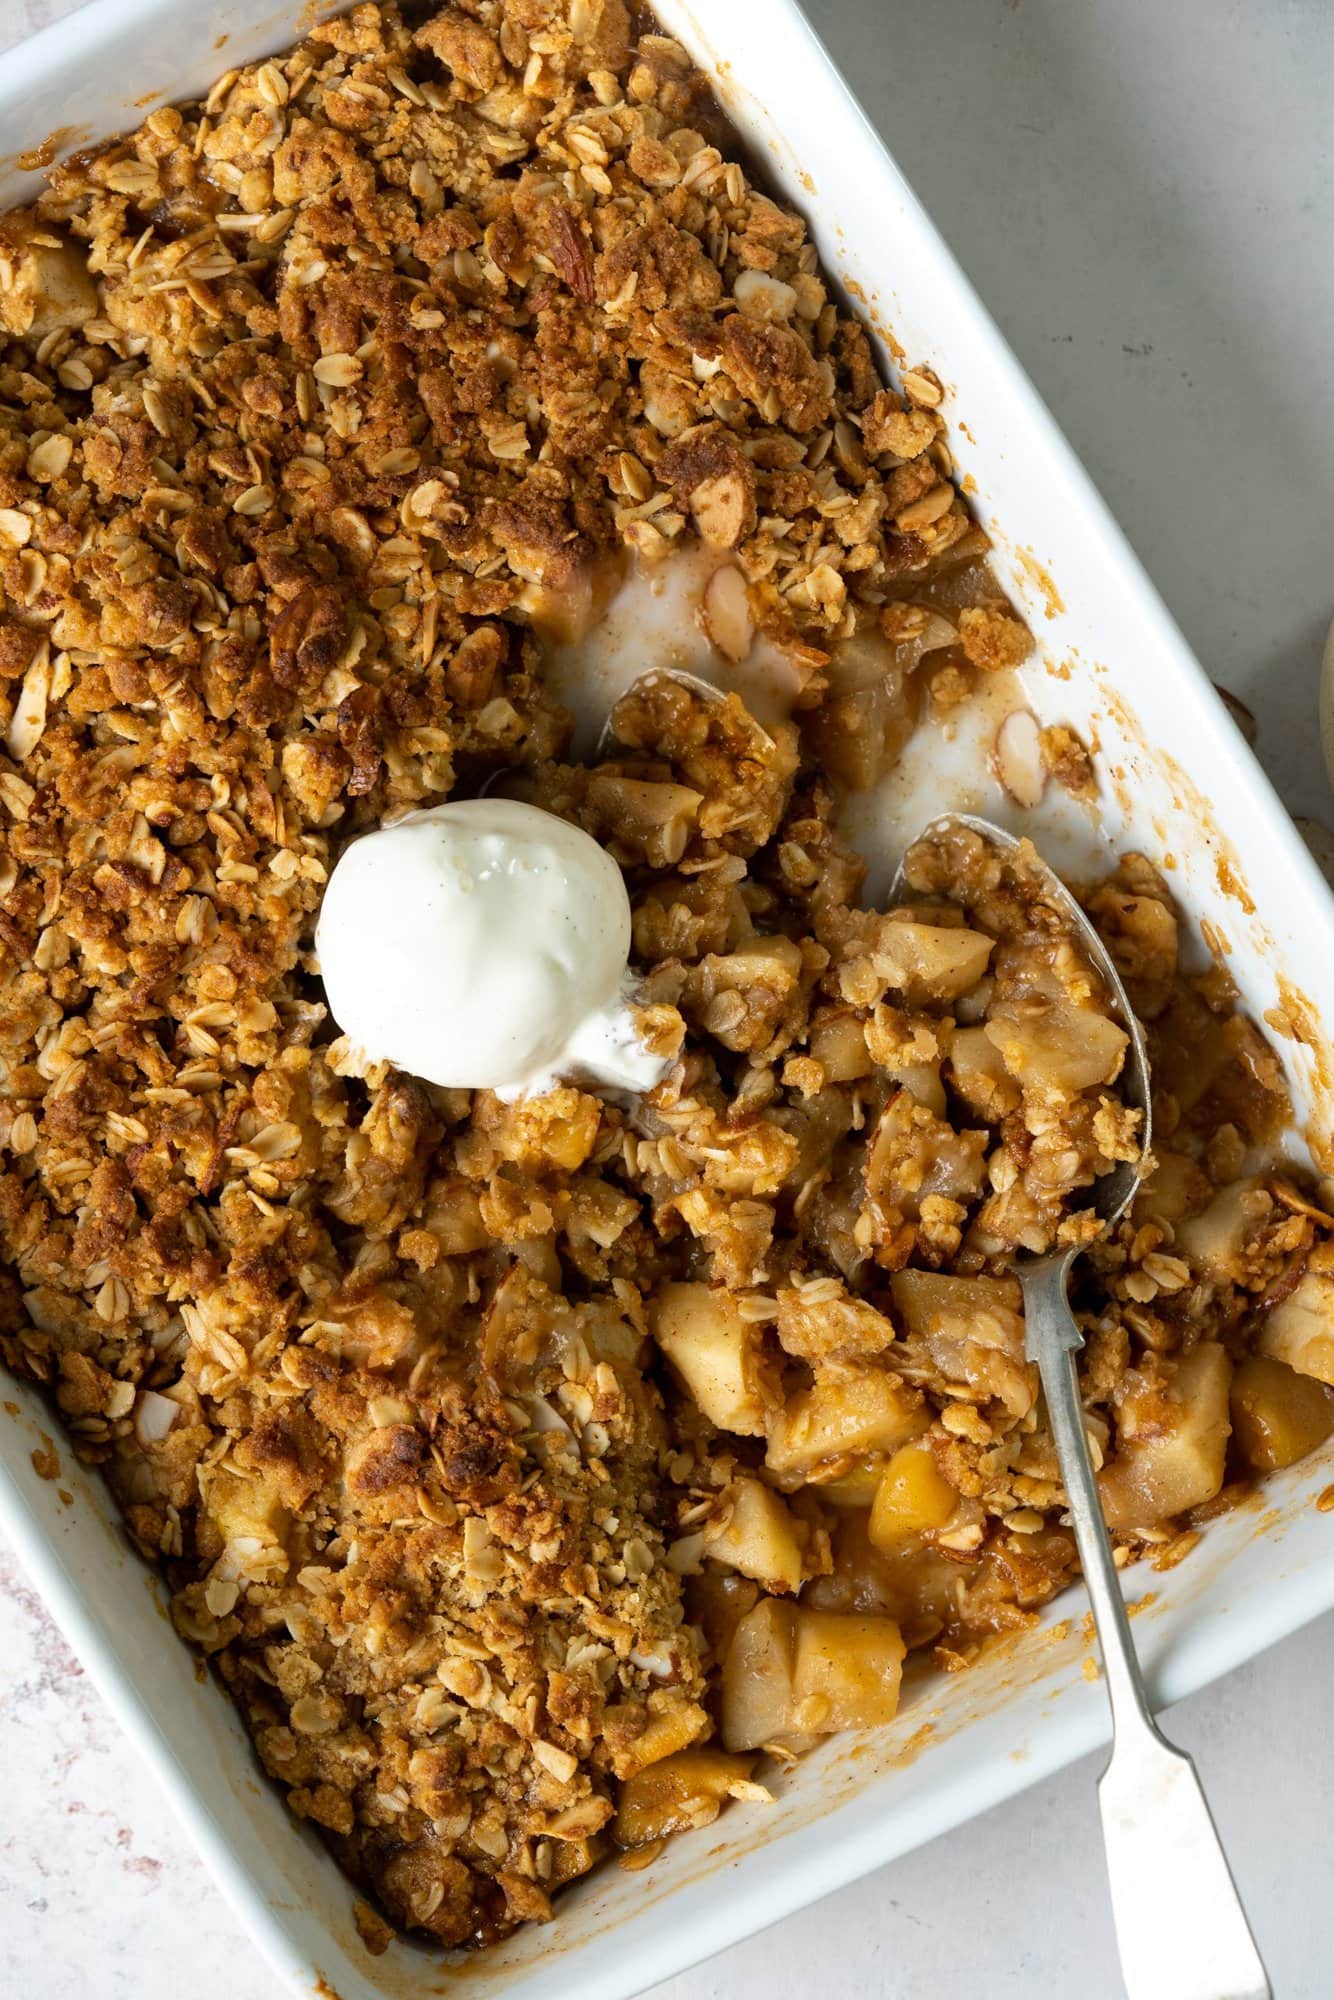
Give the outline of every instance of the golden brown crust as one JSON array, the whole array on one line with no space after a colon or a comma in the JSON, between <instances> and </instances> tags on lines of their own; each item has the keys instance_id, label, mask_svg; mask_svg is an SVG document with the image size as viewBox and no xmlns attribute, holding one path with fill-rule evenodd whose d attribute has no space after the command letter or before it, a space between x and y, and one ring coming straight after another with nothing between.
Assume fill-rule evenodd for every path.
<instances>
[{"instance_id":1,"label":"golden brown crust","mask_svg":"<svg viewBox=\"0 0 1334 2000\"><path fill-rule=\"evenodd\" d=\"M57 169L36 206L0 225L0 1059L0 1232L5 1362L49 1385L82 1457L104 1466L138 1546L168 1568L176 1625L218 1665L271 1772L399 1923L456 1944L547 1917L553 1891L596 1861L619 1781L709 1732L712 1656L681 1585L739 1462L756 1471L762 1440L719 1430L646 1355L652 1306L666 1280L707 1284L734 1307L772 1408L828 1377L929 1412L931 1451L964 1508L906 1622L953 1666L984 1632L1021 1625L1074 1570L1055 1463L1004 1294L981 1335L904 1322L902 1276L990 1278L1011 1248L1068 1230L1070 1200L1135 1141L1111 1091L1023 1083L959 1033L968 986L938 991L908 950L907 914L944 960L972 921L996 945L994 1026L1023 1057L1026 964L1075 979L1040 920L962 852L924 861L917 913L858 910L861 866L837 836L829 770L872 732L890 756L916 713L898 653L893 698L839 682L840 648L937 646L930 687L940 710L1027 651L944 464L937 381L922 369L885 391L863 330L831 302L801 221L752 188L683 52L612 0L466 0L412 29L392 6L358 6L280 59L227 73L208 97ZM330 862L358 830L497 771L603 839L628 874L649 1031L675 1067L633 1116L571 1087L520 1107L354 1066L327 1030L311 945ZM1138 1427L1202 1331L1239 1349L1307 1267L1319 1215L1248 1187L1226 1267L1202 1271L1174 1254L1174 1233L1270 1132L1284 1101L1272 1056L1217 982L1182 980L1166 890L1132 857L1091 902L1153 1031L1179 1206L1149 1207L1088 1261L1086 1392L1110 1444L1128 1407ZM755 617L799 666L802 731L664 684L621 703L615 757L576 767L532 627L577 623L621 564L699 540L739 566ZM812 1487L794 1501L808 1579L837 1608L887 1586L857 1569L856 1537ZM1045 746L1058 779L1084 785L1083 749L1066 733Z\"/></svg>"}]
</instances>

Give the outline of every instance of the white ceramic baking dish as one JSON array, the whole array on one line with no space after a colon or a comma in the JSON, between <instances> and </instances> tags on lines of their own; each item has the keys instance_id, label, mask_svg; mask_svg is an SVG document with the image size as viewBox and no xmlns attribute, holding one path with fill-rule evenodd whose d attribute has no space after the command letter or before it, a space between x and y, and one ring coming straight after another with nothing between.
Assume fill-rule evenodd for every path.
<instances>
[{"instance_id":1,"label":"white ceramic baking dish","mask_svg":"<svg viewBox=\"0 0 1334 2000\"><path fill-rule=\"evenodd\" d=\"M260 1774L238 1720L167 1626L151 1576L127 1548L100 1486L63 1452L60 1481L39 1479L29 1455L52 1420L35 1394L6 1381L0 1425L0 1529L15 1541L48 1603L255 1937L296 1992L351 2000L418 2000L451 1992L621 2000L991 1806L1091 1749L1108 1731L1103 1692L1083 1679L1082 1599L1074 1594L1051 1609L1040 1632L957 1679L914 1682L897 1725L874 1740L834 1739L779 1785L775 1805L734 1807L715 1828L677 1841L643 1873L606 1868L562 1900L556 1926L522 1934L485 1959L448 1961L405 1942L371 1958L352 1924L352 1892L316 1839L295 1823ZM959 466L1000 546L1002 567L1042 638L1044 661L1027 679L1040 715L1075 723L1099 749L1108 829L1167 865L1184 902L1210 925L1252 1010L1270 1020L1325 1170L1334 1140L1334 905L1283 811L1081 468L791 0L658 0L660 19L716 78L729 111L774 183L810 217L823 254L898 353L934 365L967 429L953 434ZM0 208L33 191L12 157L62 127L69 147L138 122L152 92L175 99L204 89L222 66L281 48L311 16L300 0L100 0L0 60ZM1168 1575L1132 1574L1131 1595L1157 1594L1135 1622L1139 1642L1163 1701L1193 1691L1334 1605L1334 1521L1311 1504L1334 1477L1330 1453L1271 1482L1256 1503L1217 1522L1188 1562Z\"/></svg>"}]
</instances>

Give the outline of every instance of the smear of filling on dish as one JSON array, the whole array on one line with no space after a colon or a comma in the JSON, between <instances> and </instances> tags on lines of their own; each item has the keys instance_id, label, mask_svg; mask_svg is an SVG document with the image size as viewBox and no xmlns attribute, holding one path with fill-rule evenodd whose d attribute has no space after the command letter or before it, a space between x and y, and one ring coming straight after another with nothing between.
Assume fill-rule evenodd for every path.
<instances>
[{"instance_id":1,"label":"smear of filling on dish","mask_svg":"<svg viewBox=\"0 0 1334 2000\"><path fill-rule=\"evenodd\" d=\"M761 1811L766 1775L826 1733L890 1720L906 1650L961 1670L993 1633L1022 1630L1076 1571L1008 1254L1050 1239L1127 1143L1106 1008L1056 983L1035 913L988 914L976 853L951 849L907 906L884 908L887 871L910 832L943 806L1006 807L1041 835L1094 800L1098 774L1071 730L1037 724L1021 679L1030 645L956 488L931 371L883 387L864 330L830 298L802 222L755 189L683 52L614 0L474 0L427 16L365 6L52 175L36 207L0 218L0 1351L49 1388L80 1457L103 1468L137 1546L166 1570L175 1622L239 1703L265 1768L395 1923L453 1946L549 1917L555 1892L617 1846L638 1851L740 1799ZM1327 1198L1275 1150L1291 1115L1276 1059L1218 970L1186 971L1170 892L1145 858L1127 854L1085 894L1151 1036L1158 1164L1132 1215L1080 1264L1081 1378L1109 1516L1127 1556L1170 1560L1209 1513L1334 1430L1334 1269ZM647 1093L611 1098L569 1084L512 1102L367 1063L329 1023L312 943L328 874L349 840L415 810L495 791L570 819L620 865L631 907L633 969L670 1069Z\"/></svg>"}]
</instances>

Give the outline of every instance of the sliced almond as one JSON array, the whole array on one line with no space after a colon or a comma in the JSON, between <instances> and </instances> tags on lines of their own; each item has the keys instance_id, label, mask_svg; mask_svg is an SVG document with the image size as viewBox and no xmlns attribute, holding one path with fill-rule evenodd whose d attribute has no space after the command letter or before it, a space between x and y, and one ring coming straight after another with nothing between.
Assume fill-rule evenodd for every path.
<instances>
[{"instance_id":1,"label":"sliced almond","mask_svg":"<svg viewBox=\"0 0 1334 2000\"><path fill-rule=\"evenodd\" d=\"M955 488L947 481L941 481L926 493L906 506L895 518L895 525L902 534L917 533L941 519L949 510L955 500Z\"/></svg>"},{"instance_id":2,"label":"sliced almond","mask_svg":"<svg viewBox=\"0 0 1334 2000\"><path fill-rule=\"evenodd\" d=\"M536 1393L524 1399L524 1406L528 1413L533 1431L541 1434L558 1433L568 1439L574 1438L571 1427L547 1399Z\"/></svg>"},{"instance_id":3,"label":"sliced almond","mask_svg":"<svg viewBox=\"0 0 1334 2000\"><path fill-rule=\"evenodd\" d=\"M663 560L671 551L671 542L648 520L635 520L628 523L623 530L623 539L645 564L653 564Z\"/></svg>"},{"instance_id":4,"label":"sliced almond","mask_svg":"<svg viewBox=\"0 0 1334 2000\"><path fill-rule=\"evenodd\" d=\"M26 671L22 687L5 739L6 746L12 758L21 763L33 750L43 734L46 722L51 673L49 642L43 637Z\"/></svg>"},{"instance_id":5,"label":"sliced almond","mask_svg":"<svg viewBox=\"0 0 1334 2000\"><path fill-rule=\"evenodd\" d=\"M910 403L918 407L933 409L938 408L943 400L943 390L938 379L932 370L924 366L903 372L902 388Z\"/></svg>"},{"instance_id":6,"label":"sliced almond","mask_svg":"<svg viewBox=\"0 0 1334 2000\"><path fill-rule=\"evenodd\" d=\"M317 382L336 388L349 387L361 378L363 371L361 361L353 354L340 352L323 356L314 363L312 372Z\"/></svg>"},{"instance_id":7,"label":"sliced almond","mask_svg":"<svg viewBox=\"0 0 1334 2000\"><path fill-rule=\"evenodd\" d=\"M701 609L702 623L712 643L732 664L740 664L750 656L755 630L745 579L734 565L726 564L714 571L705 589Z\"/></svg>"},{"instance_id":8,"label":"sliced almond","mask_svg":"<svg viewBox=\"0 0 1334 2000\"><path fill-rule=\"evenodd\" d=\"M257 517L270 509L273 503L274 495L268 487L260 484L253 485L242 492L233 503L233 512L245 517Z\"/></svg>"},{"instance_id":9,"label":"sliced almond","mask_svg":"<svg viewBox=\"0 0 1334 2000\"><path fill-rule=\"evenodd\" d=\"M1000 784L1015 803L1026 809L1036 807L1042 799L1047 781L1042 754L1040 727L1034 715L1028 709L1016 709L1006 716L997 731L992 754L993 767Z\"/></svg>"},{"instance_id":10,"label":"sliced almond","mask_svg":"<svg viewBox=\"0 0 1334 2000\"><path fill-rule=\"evenodd\" d=\"M749 512L749 498L741 475L734 471L726 471L695 488L690 497L690 510L698 533L709 546L719 549L733 549L742 538Z\"/></svg>"}]
</instances>

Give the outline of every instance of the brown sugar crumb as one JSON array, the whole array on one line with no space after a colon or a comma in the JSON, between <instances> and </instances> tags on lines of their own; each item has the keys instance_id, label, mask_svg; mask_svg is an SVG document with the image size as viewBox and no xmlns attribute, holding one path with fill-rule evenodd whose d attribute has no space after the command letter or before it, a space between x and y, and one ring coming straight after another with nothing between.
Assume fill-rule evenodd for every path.
<instances>
[{"instance_id":1,"label":"brown sugar crumb","mask_svg":"<svg viewBox=\"0 0 1334 2000\"><path fill-rule=\"evenodd\" d=\"M959 616L959 639L965 655L971 664L987 672L995 672L1018 667L1027 659L1032 650L1032 638L1023 623L1006 606L978 606L963 610Z\"/></svg>"},{"instance_id":2,"label":"brown sugar crumb","mask_svg":"<svg viewBox=\"0 0 1334 2000\"><path fill-rule=\"evenodd\" d=\"M356 1899L353 1904L353 1919L359 1935L367 1951L374 1956L381 1956L387 1951L394 1938L395 1933L379 1914L361 1899Z\"/></svg>"},{"instance_id":3,"label":"brown sugar crumb","mask_svg":"<svg viewBox=\"0 0 1334 2000\"><path fill-rule=\"evenodd\" d=\"M932 711L939 716L946 716L966 705L972 696L976 683L969 666L951 661L936 669L931 675L929 683L929 695Z\"/></svg>"},{"instance_id":4,"label":"brown sugar crumb","mask_svg":"<svg viewBox=\"0 0 1334 2000\"><path fill-rule=\"evenodd\" d=\"M1154 1571L1164 1572L1176 1567L1194 1550L1201 1538L1199 1531L1191 1530L1174 1537L1170 1542L1155 1551L1152 1560Z\"/></svg>"},{"instance_id":5,"label":"brown sugar crumb","mask_svg":"<svg viewBox=\"0 0 1334 2000\"><path fill-rule=\"evenodd\" d=\"M266 1770L376 1903L354 1913L372 1953L399 1927L452 1947L542 1922L633 1816L638 1864L670 1833L762 1793L749 1774L759 1751L790 1763L812 1735L889 1719L905 1646L963 1672L991 1633L1024 1630L1078 1571L1010 1261L1089 1234L1088 1192L1139 1144L1118 1087L1125 1038L1054 910L967 839L915 850L902 908L861 908L862 865L838 836L834 791L892 766L923 708L950 712L1030 649L950 474L930 369L881 384L866 333L833 299L802 221L754 187L685 52L620 0L471 0L428 17L365 4L54 172L35 205L0 219L0 1356L48 1391L78 1457L103 1469L136 1546L165 1572L173 1621L237 1701ZM1221 978L1184 972L1171 896L1143 857L1128 856L1087 898L1152 1039L1159 1159L1132 1215L1078 1266L1086 1410L1123 1565L1147 1548L1175 1560L1224 1484L1234 1386L1256 1456L1316 1443L1327 1407L1314 1388L1334 1285L1329 1216L1289 1181L1246 1171L1290 1115L1275 1060ZM328 1024L312 948L322 890L345 842L391 817L497 778L603 841L627 879L644 1034L672 1068L648 1099L610 1105L571 1084L520 1105L358 1064ZM571 761L571 719L545 682L545 641L585 631L628 568L688 550L717 564L710 615L739 660L762 630L797 666L799 715L775 723L671 681L626 696L605 755ZM1089 760L1069 730L1042 740L1057 782L1086 790Z\"/></svg>"},{"instance_id":6,"label":"brown sugar crumb","mask_svg":"<svg viewBox=\"0 0 1334 2000\"><path fill-rule=\"evenodd\" d=\"M1040 747L1043 766L1050 778L1076 798L1089 799L1096 797L1097 781L1091 756L1075 731L1066 725L1050 725L1040 732Z\"/></svg>"},{"instance_id":7,"label":"brown sugar crumb","mask_svg":"<svg viewBox=\"0 0 1334 2000\"><path fill-rule=\"evenodd\" d=\"M866 450L874 457L891 456L903 460L913 459L931 445L937 435L937 424L925 410L906 408L892 391L882 389L862 416L861 427Z\"/></svg>"}]
</instances>

